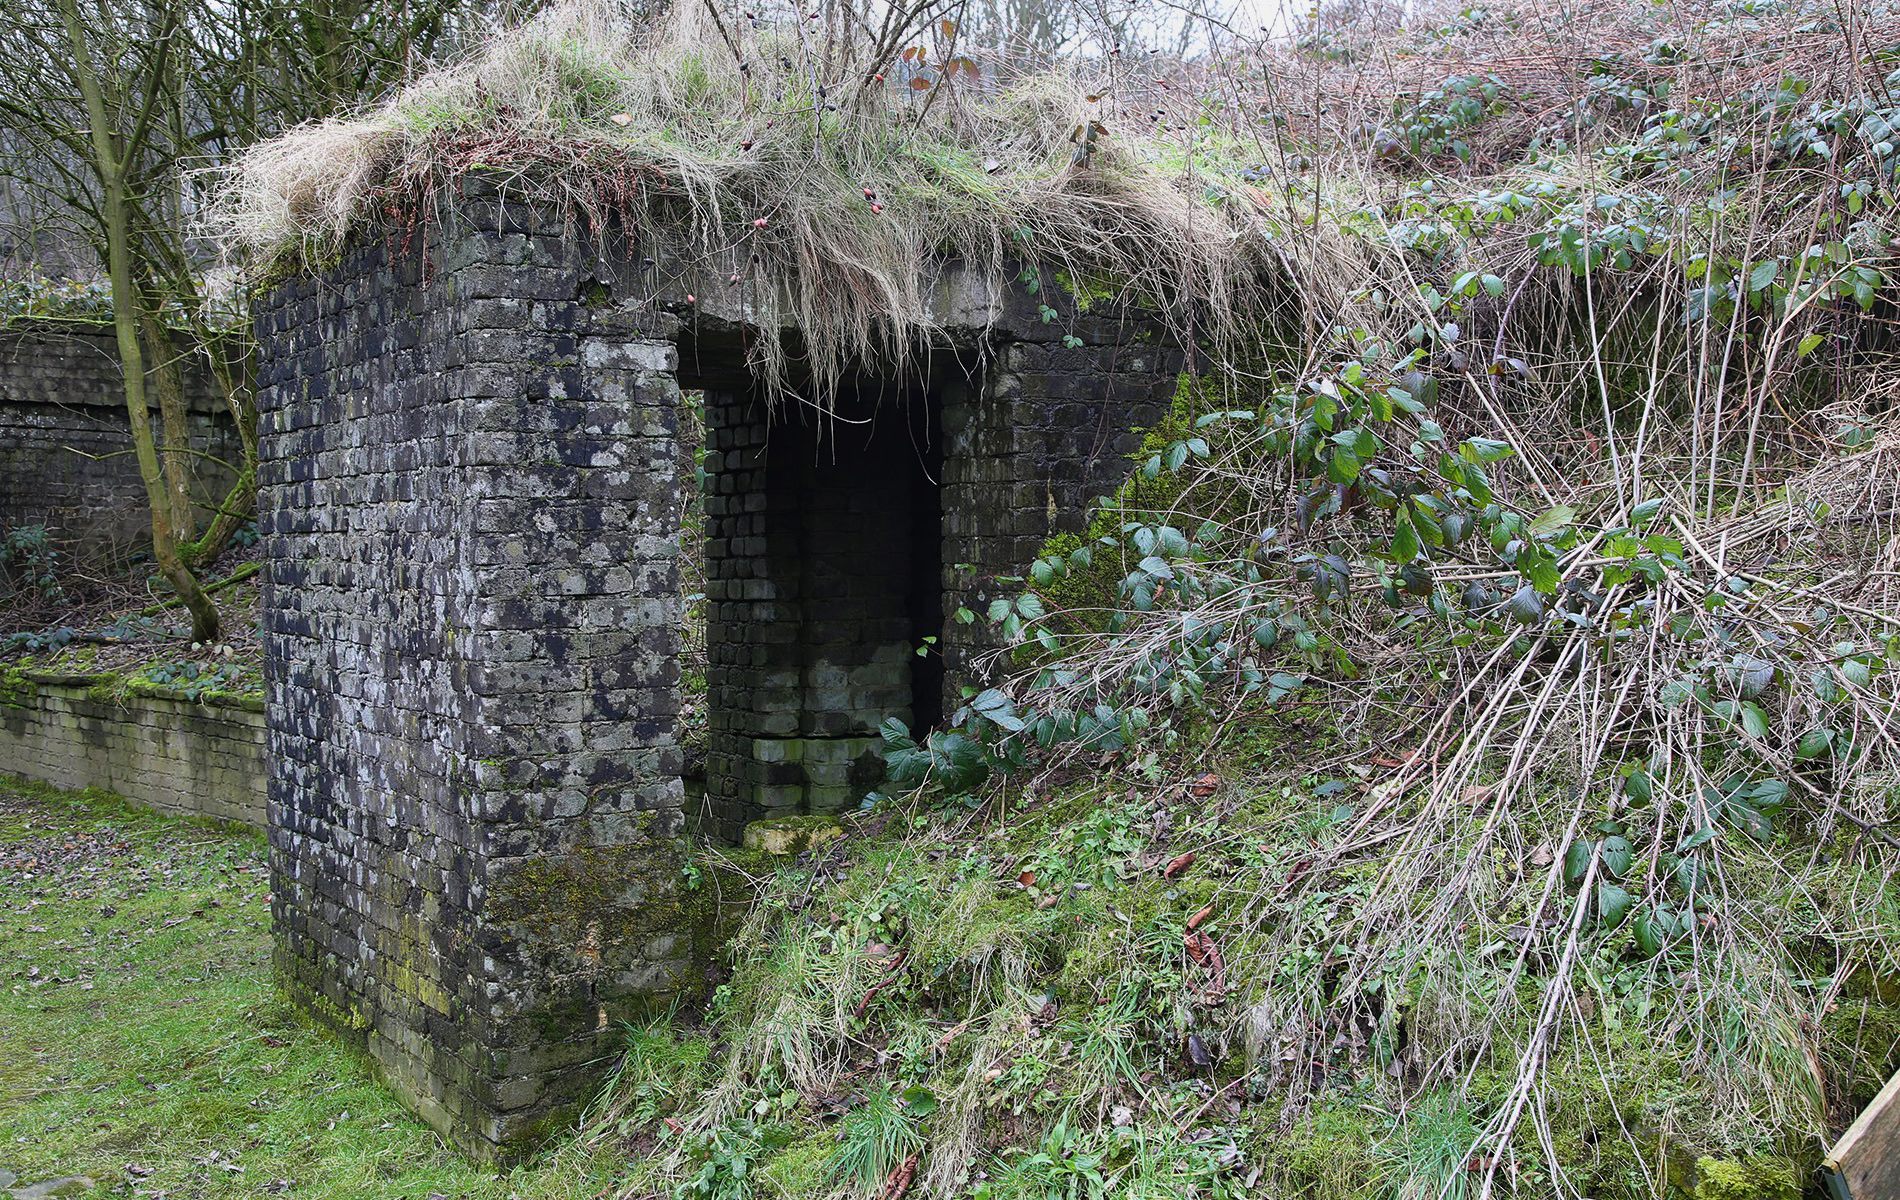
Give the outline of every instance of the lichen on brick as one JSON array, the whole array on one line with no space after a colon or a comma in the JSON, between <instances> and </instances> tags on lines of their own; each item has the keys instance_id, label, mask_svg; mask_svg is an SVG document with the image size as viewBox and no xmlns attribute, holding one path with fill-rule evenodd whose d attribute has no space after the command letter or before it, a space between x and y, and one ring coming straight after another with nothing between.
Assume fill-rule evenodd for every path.
<instances>
[{"instance_id":1,"label":"lichen on brick","mask_svg":"<svg viewBox=\"0 0 1900 1200\"><path fill-rule=\"evenodd\" d=\"M427 1117L478 1154L530 1137L587 1090L593 1042L615 1017L687 987L750 895L750 884L681 841L679 486L693 462L680 440L681 326L647 298L635 247L599 243L525 201L498 206L494 181L475 175L415 243L365 236L317 279L284 278L257 309L267 718L273 767L272 862L280 958L367 1017L370 1050ZM691 329L706 405L706 788L701 836L732 843L747 820L850 809L881 779L880 724L891 717L928 724L954 699L990 634L949 619L998 577L1018 573L1052 531L1077 528L1173 399L1181 357L1149 322L1103 305L1050 324L1010 295L1002 320L945 334L991 342L987 355L935 355L885 379L872 363L836 404L871 419L847 437L833 423L763 407L763 390L745 379L745 338ZM573 1053L575 1070L530 1066Z\"/></svg>"}]
</instances>

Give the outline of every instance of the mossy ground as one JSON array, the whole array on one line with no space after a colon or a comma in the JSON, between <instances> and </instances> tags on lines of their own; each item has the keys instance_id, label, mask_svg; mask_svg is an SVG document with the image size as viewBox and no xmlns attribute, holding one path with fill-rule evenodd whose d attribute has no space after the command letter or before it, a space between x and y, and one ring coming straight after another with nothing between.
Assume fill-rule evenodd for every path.
<instances>
[{"instance_id":1,"label":"mossy ground","mask_svg":"<svg viewBox=\"0 0 1900 1200\"><path fill-rule=\"evenodd\" d=\"M1315 1089L1296 1104L1226 1021L1253 981L1295 980L1310 963L1252 964L1243 913L1268 894L1256 884L1302 844L1327 837L1334 801L1298 779L1266 792L1147 782L1126 773L1072 781L976 816L950 808L887 809L854 823L852 841L779 867L752 863L764 886L706 1027L675 1020L629 1031L626 1057L577 1138L565 1138L531 1162L500 1175L466 1163L402 1108L365 1060L299 1019L275 995L270 968L264 847L255 834L144 814L103 795L73 795L14 784L0 794L0 1165L29 1180L78 1173L122 1189L181 1196L579 1197L606 1194L797 1198L857 1194L839 1172L877 1133L858 1113L879 1096L932 1155L958 1156L956 1192L1002 1200L1053 1195L1284 1196L1380 1200L1424 1179L1468 1176L1461 1147L1510 1087L1509 1063L1479 1063L1466 1088L1409 1086L1410 1059L1380 1047L1378 1030L1305 1063ZM1722 1139L1695 1124L1701 1083L1682 1069L1678 1047L1653 1044L1606 1006L1585 1041L1569 1042L1550 1064L1549 1140L1575 1183L1591 1196L1790 1200L1811 1182L1812 1151ZM1894 1062L1895 1009L1872 984L1859 989L1838 1083L1853 1095ZM1231 994L1186 945L1197 928L1225 949ZM1400 1041L1428 1036L1426 1007L1414 996L1398 1005ZM1256 737L1233 762L1260 772L1276 751ZM1527 1130L1522 1162L1539 1160ZM1351 905L1350 882L1330 902Z\"/></svg>"},{"instance_id":2,"label":"mossy ground","mask_svg":"<svg viewBox=\"0 0 1900 1200\"><path fill-rule=\"evenodd\" d=\"M482 1198L531 1193L534 1172L513 1180L480 1171L453 1154L378 1081L369 1063L301 1020L277 998L271 974L265 846L257 834L146 814L102 794L73 795L0 781L0 1166L29 1182L78 1173L96 1180L101 1194L217 1198L274 1194L332 1198L445 1196Z\"/></svg>"},{"instance_id":3,"label":"mossy ground","mask_svg":"<svg viewBox=\"0 0 1900 1200\"><path fill-rule=\"evenodd\" d=\"M683 1069L679 1042L656 1028L630 1043L627 1075L647 1082L604 1105L626 1129L656 1131L669 1115L688 1131L627 1134L628 1147L670 1144L684 1151L676 1170L633 1154L633 1190L679 1186L682 1197L871 1195L841 1178L872 1136L857 1115L900 1097L892 1124L927 1146L920 1175L945 1166L928 1194L1031 1200L1052 1196L1305 1197L1334 1200L1474 1194L1486 1162L1469 1157L1482 1130L1509 1103L1540 984L1524 978L1498 1008L1495 1049L1472 1052L1463 990L1507 987L1477 953L1454 979L1411 974L1374 999L1335 992L1346 929L1370 877L1341 875L1285 906L1280 898L1313 850L1344 834L1360 784L1319 771L1303 713L1291 709L1281 721L1259 714L1196 766L1077 771L1042 786L890 805L851 822L850 838L771 876L731 951L732 970ZM1820 1144L1717 1104L1689 1039L1660 1036L1650 1015L1703 969L1690 958L1645 959L1624 930L1589 935L1590 967L1571 1022L1542 1067L1537 1119L1518 1128L1507 1156L1512 1195L1790 1199L1813 1189ZM1829 1042L1829 1093L1860 1096L1900 1063L1892 1009L1870 984ZM1249 1028L1252 1012L1284 1014L1275 997L1305 1008L1304 1030ZM1464 1054L1452 1076L1431 1069L1442 1053ZM1268 937L1268 925L1300 927L1293 938Z\"/></svg>"},{"instance_id":4,"label":"mossy ground","mask_svg":"<svg viewBox=\"0 0 1900 1200\"><path fill-rule=\"evenodd\" d=\"M257 560L244 557L255 542L248 541L205 572L204 584L221 587L212 597L220 613L222 641L214 647L193 643L183 609L153 604L154 581L145 562L97 578L60 566L60 591L51 597L19 590L0 596L0 704L26 673L86 685L93 699L115 701L131 695L154 695L256 707L263 693L259 628L260 585Z\"/></svg>"}]
</instances>

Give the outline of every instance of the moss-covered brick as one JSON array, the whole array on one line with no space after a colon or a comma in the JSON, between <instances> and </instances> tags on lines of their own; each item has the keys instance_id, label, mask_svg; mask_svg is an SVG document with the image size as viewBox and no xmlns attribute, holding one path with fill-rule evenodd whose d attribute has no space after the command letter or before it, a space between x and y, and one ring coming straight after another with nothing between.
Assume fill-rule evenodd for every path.
<instances>
[{"instance_id":1,"label":"moss-covered brick","mask_svg":"<svg viewBox=\"0 0 1900 1200\"><path fill-rule=\"evenodd\" d=\"M194 700L171 694L126 690L121 675L14 667L0 668L0 772L76 790L95 787L149 808L260 828L265 824L264 722L260 713L213 698Z\"/></svg>"},{"instance_id":2,"label":"moss-covered brick","mask_svg":"<svg viewBox=\"0 0 1900 1200\"><path fill-rule=\"evenodd\" d=\"M715 863L683 845L677 486L693 464L679 442L681 381L704 389L707 670L703 837L731 844L749 819L789 816L773 832L807 848L837 826L810 814L850 809L882 779L881 724L934 724L976 674L989 632L951 617L1024 567L1051 533L1085 529L1091 498L1114 489L1142 435L1174 408L1182 358L1153 318L1090 293L1050 321L1021 289L946 288L946 342L986 352L920 356L901 371L867 363L829 397L838 421L764 407L742 329L707 317L689 329L655 304L639 247L591 237L476 171L460 182L460 198L410 240L365 236L314 277L284 277L257 308L266 675L275 814L271 854L281 957L367 1023L370 1051L431 1121L480 1155L518 1150L589 1089L586 1070L530 1066L534 1051L578 1055L619 1017L693 987L752 890L730 857Z\"/></svg>"},{"instance_id":3,"label":"moss-covered brick","mask_svg":"<svg viewBox=\"0 0 1900 1200\"><path fill-rule=\"evenodd\" d=\"M745 848L780 857L803 853L843 836L843 826L833 817L821 813L767 818L747 823L741 843Z\"/></svg>"}]
</instances>

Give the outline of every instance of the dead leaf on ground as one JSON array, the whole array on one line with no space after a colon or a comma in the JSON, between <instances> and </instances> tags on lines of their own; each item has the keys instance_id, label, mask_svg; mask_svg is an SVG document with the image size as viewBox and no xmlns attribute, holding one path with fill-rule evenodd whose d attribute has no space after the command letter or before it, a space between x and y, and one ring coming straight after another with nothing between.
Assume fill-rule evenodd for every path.
<instances>
[{"instance_id":1,"label":"dead leaf on ground","mask_svg":"<svg viewBox=\"0 0 1900 1200\"><path fill-rule=\"evenodd\" d=\"M879 1194L879 1200L901 1200L910 1190L919 1161L919 1154L913 1151L892 1172Z\"/></svg>"}]
</instances>

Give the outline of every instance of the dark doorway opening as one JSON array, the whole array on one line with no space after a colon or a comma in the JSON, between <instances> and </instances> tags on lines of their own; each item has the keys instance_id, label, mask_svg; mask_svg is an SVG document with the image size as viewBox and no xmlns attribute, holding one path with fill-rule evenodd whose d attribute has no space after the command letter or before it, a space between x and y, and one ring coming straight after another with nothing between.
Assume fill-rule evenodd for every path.
<instances>
[{"instance_id":1,"label":"dark doorway opening","mask_svg":"<svg viewBox=\"0 0 1900 1200\"><path fill-rule=\"evenodd\" d=\"M894 716L916 731L939 724L943 713L942 407L940 382L922 367L903 380L856 373L821 400L806 385L771 409L748 376L699 366L716 353L721 363L741 363L737 348L716 349L702 341L682 347L681 383L704 388L706 400L707 777L702 828L735 839L746 822L766 817L838 811L855 805L882 779L880 724Z\"/></svg>"}]
</instances>

